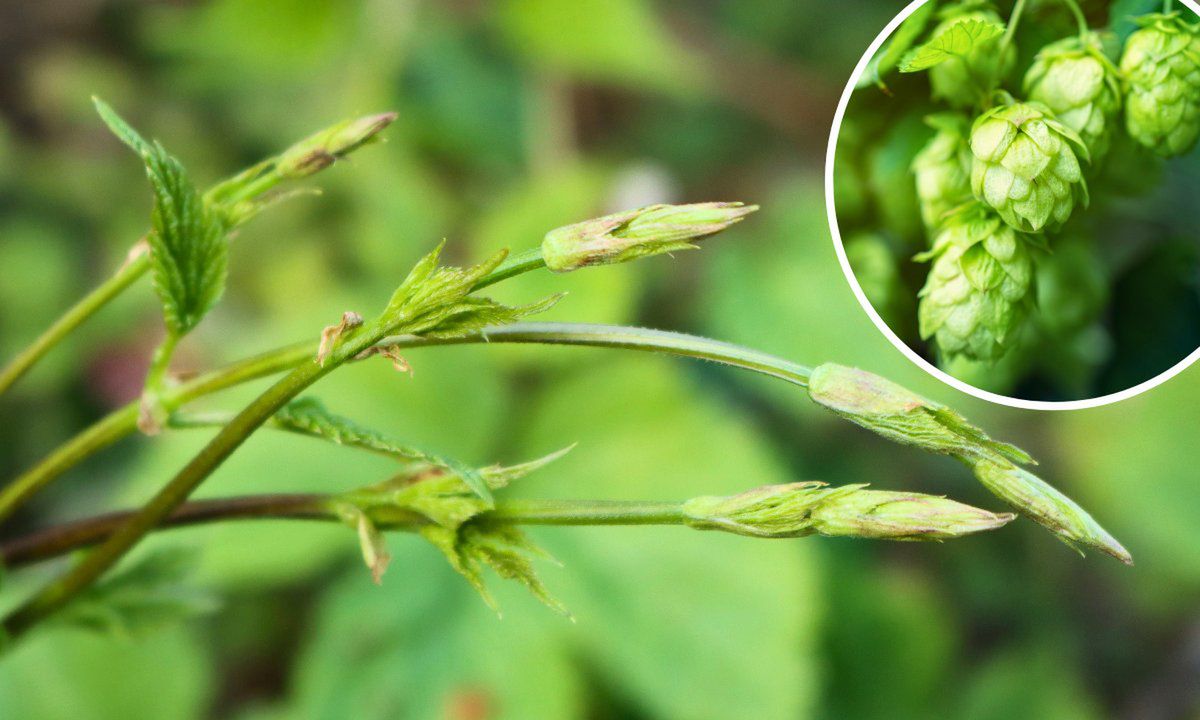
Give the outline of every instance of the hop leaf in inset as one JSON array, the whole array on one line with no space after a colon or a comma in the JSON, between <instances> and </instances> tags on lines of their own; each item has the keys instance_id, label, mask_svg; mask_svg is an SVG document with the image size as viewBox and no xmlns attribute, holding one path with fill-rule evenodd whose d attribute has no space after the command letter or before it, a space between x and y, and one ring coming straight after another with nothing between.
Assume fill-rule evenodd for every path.
<instances>
[{"instance_id":1,"label":"hop leaf in inset","mask_svg":"<svg viewBox=\"0 0 1200 720\"><path fill-rule=\"evenodd\" d=\"M1165 158L1189 152L1200 136L1200 25L1186 23L1178 13L1143 16L1137 20L1143 26L1128 37L1124 48L1120 68L1126 82L1126 127L1130 135L1142 145Z\"/></svg>"},{"instance_id":2,"label":"hop leaf in inset","mask_svg":"<svg viewBox=\"0 0 1200 720\"><path fill-rule=\"evenodd\" d=\"M1111 143L1114 120L1121 107L1121 96L1119 74L1114 64L1103 52L1100 39L1094 32L1082 37L1069 37L1046 46L1039 51L1024 80L1025 90L1030 100L1040 102L1050 109L1058 120L1078 133L1095 163L1106 154Z\"/></svg>"},{"instance_id":3,"label":"hop leaf in inset","mask_svg":"<svg viewBox=\"0 0 1200 720\"><path fill-rule=\"evenodd\" d=\"M1029 237L1012 229L995 214L979 203L972 203L956 211L947 219L931 250L918 256L919 260L933 260L926 283L920 292L918 314L920 335L925 340L933 339L943 357L962 355L974 360L996 360L1012 347L1033 305L1034 271Z\"/></svg>"},{"instance_id":4,"label":"hop leaf in inset","mask_svg":"<svg viewBox=\"0 0 1200 720\"><path fill-rule=\"evenodd\" d=\"M998 42L1004 31L1004 24L996 12L980 2L964 2L947 8L941 12L943 19L930 33L930 40L912 52L901 65L901 72L907 72L928 69L933 97L957 107L973 106L994 78L1003 78L1011 70L1015 60L1015 53L1010 45L1003 53L998 52Z\"/></svg>"},{"instance_id":5,"label":"hop leaf in inset","mask_svg":"<svg viewBox=\"0 0 1200 720\"><path fill-rule=\"evenodd\" d=\"M938 228L948 212L971 198L970 175L973 158L968 141L970 123L966 117L956 113L940 113L926 118L926 122L936 130L935 134L916 156L911 166L921 207L922 218L927 229L932 232Z\"/></svg>"},{"instance_id":6,"label":"hop leaf in inset","mask_svg":"<svg viewBox=\"0 0 1200 720\"><path fill-rule=\"evenodd\" d=\"M1087 185L1083 177L1080 159L1089 160L1088 151L1078 133L1057 120L1045 105L1034 102L998 105L975 120L970 137L970 147L974 157L971 174L971 188L977 198L993 208L1013 228L1027 232L1037 232L1048 226L1059 226L1068 219L1077 204L1088 205Z\"/></svg>"}]
</instances>

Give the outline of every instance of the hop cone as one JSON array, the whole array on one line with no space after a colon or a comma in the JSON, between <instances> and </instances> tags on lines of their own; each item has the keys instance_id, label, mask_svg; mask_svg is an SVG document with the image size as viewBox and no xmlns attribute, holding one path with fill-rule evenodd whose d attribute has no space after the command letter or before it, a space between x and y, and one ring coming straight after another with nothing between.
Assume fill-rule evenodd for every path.
<instances>
[{"instance_id":1,"label":"hop cone","mask_svg":"<svg viewBox=\"0 0 1200 720\"><path fill-rule=\"evenodd\" d=\"M915 157L911 167L915 180L923 221L930 232L937 230L947 213L970 198L970 173L972 158L968 141L969 122L965 117L950 112L931 116L925 120L936 130L934 135Z\"/></svg>"},{"instance_id":2,"label":"hop cone","mask_svg":"<svg viewBox=\"0 0 1200 720\"><path fill-rule=\"evenodd\" d=\"M1165 157L1183 154L1192 148L1200 135L1200 35L1196 26L1185 23L1178 14L1146 16L1138 20L1143 27L1131 35L1126 42L1121 62L1121 70L1126 80L1126 126L1130 135L1142 145Z\"/></svg>"},{"instance_id":3,"label":"hop cone","mask_svg":"<svg viewBox=\"0 0 1200 720\"><path fill-rule=\"evenodd\" d=\"M1077 203L1087 206L1088 194L1078 158L1089 159L1088 150L1076 132L1055 119L1046 106L1038 102L1002 104L986 112L976 120L971 131L970 144L973 157L970 187L977 198L993 208L1013 228L1027 232L1038 232L1049 224L1060 225L1068 219Z\"/></svg>"},{"instance_id":4,"label":"hop cone","mask_svg":"<svg viewBox=\"0 0 1200 720\"><path fill-rule=\"evenodd\" d=\"M971 107L979 98L982 84L994 76L1003 77L1011 70L1015 61L1015 55L1011 46L1004 52L1002 61L997 51L997 45L994 40L974 48L964 56L943 62L929 69L929 78L933 97L958 107ZM1004 24L997 13L978 2L967 2L950 8L942 14L944 19L931 31L931 37L936 37L956 23L967 20Z\"/></svg>"},{"instance_id":5,"label":"hop cone","mask_svg":"<svg viewBox=\"0 0 1200 720\"><path fill-rule=\"evenodd\" d=\"M1083 38L1071 37L1045 46L1037 55L1023 82L1029 99L1042 103L1052 111L1057 120L1078 133L1094 161L1105 155L1111 143L1113 120L1120 108L1121 98L1117 69L1101 50L1099 38L1093 33Z\"/></svg>"},{"instance_id":6,"label":"hop cone","mask_svg":"<svg viewBox=\"0 0 1200 720\"><path fill-rule=\"evenodd\" d=\"M1033 300L1033 266L1028 237L1014 230L983 205L973 202L951 214L935 239L933 249L919 256L918 260L933 260L932 268L921 292L918 313L920 335L925 339L934 338L943 356L952 357L961 355L974 360L996 360L1009 351L1026 319Z\"/></svg>"}]
</instances>

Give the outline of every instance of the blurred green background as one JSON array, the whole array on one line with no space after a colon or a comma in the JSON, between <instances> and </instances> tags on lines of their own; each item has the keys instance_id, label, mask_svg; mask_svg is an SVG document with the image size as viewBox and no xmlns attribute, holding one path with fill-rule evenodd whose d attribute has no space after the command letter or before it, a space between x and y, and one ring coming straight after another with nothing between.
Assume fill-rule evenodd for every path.
<instances>
[{"instance_id":1,"label":"blurred green background","mask_svg":"<svg viewBox=\"0 0 1200 720\"><path fill-rule=\"evenodd\" d=\"M431 2L236 0L167 3L50 0L5 5L0 13L0 349L8 358L72 301L107 275L146 226L150 200L139 164L95 119L88 97L95 92L179 155L205 184L342 117L394 108L401 116L382 143L316 178L325 195L289 203L259 217L234 242L227 298L180 350L177 367L196 369L309 337L350 309L377 309L411 263L444 236L453 260L536 244L546 229L612 209L658 201L747 200L764 210L695 253L565 276L529 275L497 292L514 301L570 290L550 318L638 324L703 333L813 364L828 360L860 365L947 403L1041 459L1043 474L1084 504L1133 551L1137 567L1077 556L1030 522L939 546L817 539L769 542L665 528L550 528L535 534L566 566L542 565L543 579L577 615L574 625L496 581L505 616L498 620L432 549L413 536L392 536L393 564L380 589L371 583L349 530L293 524L241 524L165 532L146 545L200 547L198 582L223 598L219 613L125 639L48 626L0 663L0 717L25 719L538 718L1200 718L1200 542L1196 542L1199 369L1121 405L1069 414L1013 411L956 394L904 360L862 313L838 267L823 212L822 157L837 97L868 42L901 7L900 2L763 0L528 0ZM959 464L890 444L814 408L796 388L694 363L601 350L469 347L412 351L413 380L382 363L358 363L315 388L333 410L475 463L523 460L579 440L573 454L514 489L529 496L680 498L806 478L944 493L986 507L998 507ZM162 322L147 282L84 328L0 402L0 470L10 478L81 427L136 394ZM202 430L131 439L90 460L41 495L5 534L144 500L207 439ZM258 434L203 487L203 494L346 489L387 477L389 463L301 438ZM234 410L256 387L206 399L205 407ZM13 586L47 578L48 569L13 574Z\"/></svg>"}]
</instances>

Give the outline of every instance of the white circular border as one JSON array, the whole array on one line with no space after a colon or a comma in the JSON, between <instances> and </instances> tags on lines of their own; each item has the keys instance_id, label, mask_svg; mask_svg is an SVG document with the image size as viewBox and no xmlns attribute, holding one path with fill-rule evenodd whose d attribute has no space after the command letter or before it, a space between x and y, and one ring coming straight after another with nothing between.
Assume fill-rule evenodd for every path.
<instances>
[{"instance_id":1,"label":"white circular border","mask_svg":"<svg viewBox=\"0 0 1200 720\"><path fill-rule=\"evenodd\" d=\"M913 0L884 28L867 49L854 70L841 96L833 122L827 152L825 170L825 195L828 219L836 253L844 273L858 301L877 327L891 343L913 362L941 381L961 391L981 399L1016 408L1039 410L1076 410L1098 407L1118 402L1138 395L1170 379L1200 359L1200 347L1169 369L1150 379L1119 392L1083 400L1054 402L1020 399L984 391L949 375L926 360L906 344L891 330L871 304L857 280L846 255L836 215L833 179L835 151L842 122L850 99L859 79L869 62L883 43L904 20L929 0ZM1200 16L1200 8L1195 0L1179 0L1184 5Z\"/></svg>"}]
</instances>

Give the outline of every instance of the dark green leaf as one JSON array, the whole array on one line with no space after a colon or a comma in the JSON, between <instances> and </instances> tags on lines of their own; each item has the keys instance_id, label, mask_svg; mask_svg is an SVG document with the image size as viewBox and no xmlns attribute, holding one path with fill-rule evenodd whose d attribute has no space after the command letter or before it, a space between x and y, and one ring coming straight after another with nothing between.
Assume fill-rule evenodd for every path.
<instances>
[{"instance_id":1,"label":"dark green leaf","mask_svg":"<svg viewBox=\"0 0 1200 720\"><path fill-rule=\"evenodd\" d=\"M151 231L147 237L151 250L150 255L155 287L162 303L167 327L178 336L193 329L218 300L223 292L226 278L228 249L223 224L211 207L205 204L180 163L156 142L143 157L155 197Z\"/></svg>"}]
</instances>

